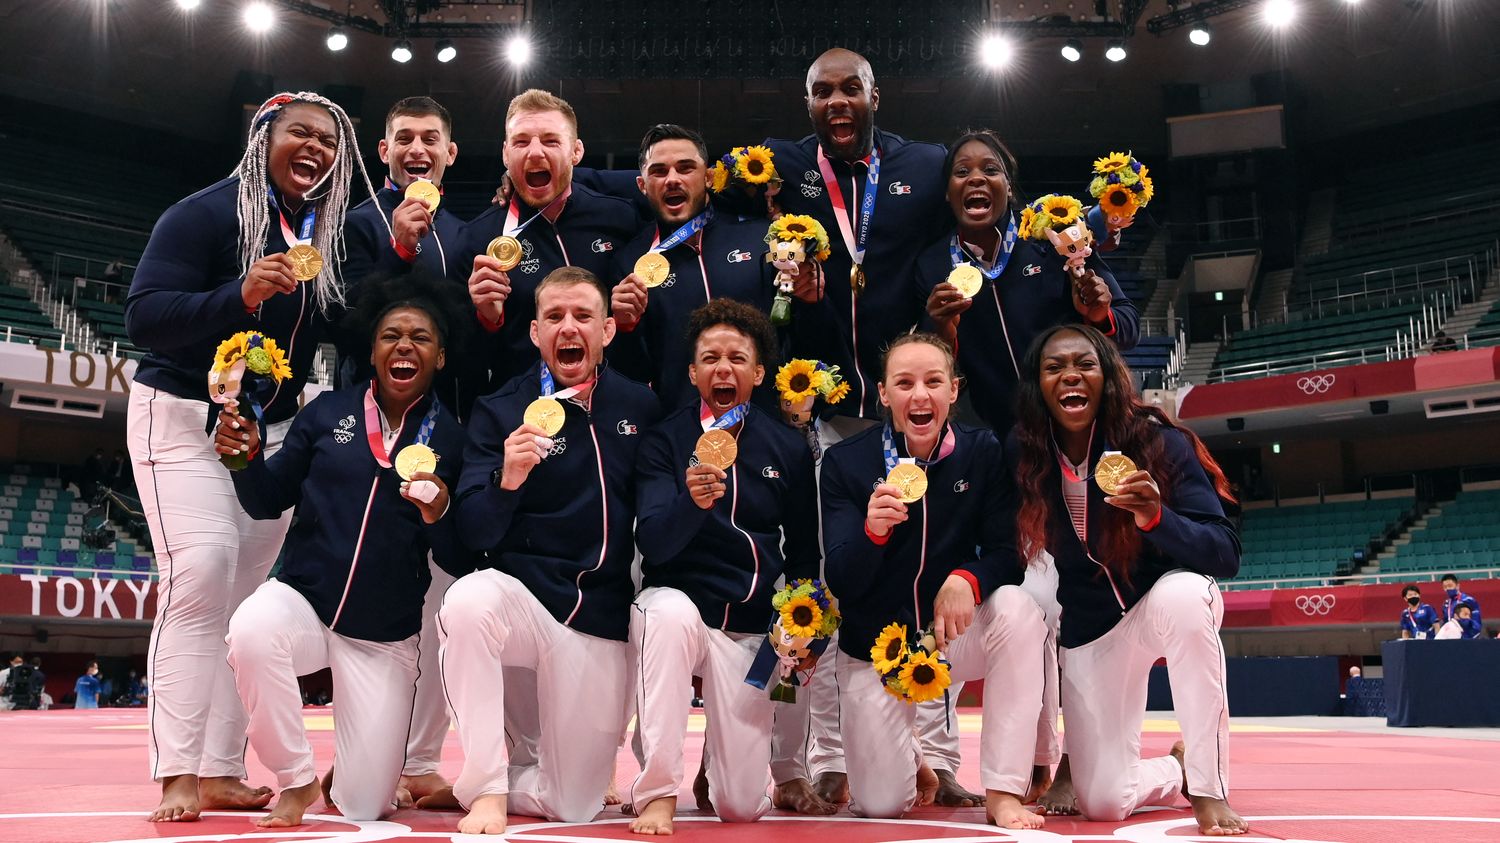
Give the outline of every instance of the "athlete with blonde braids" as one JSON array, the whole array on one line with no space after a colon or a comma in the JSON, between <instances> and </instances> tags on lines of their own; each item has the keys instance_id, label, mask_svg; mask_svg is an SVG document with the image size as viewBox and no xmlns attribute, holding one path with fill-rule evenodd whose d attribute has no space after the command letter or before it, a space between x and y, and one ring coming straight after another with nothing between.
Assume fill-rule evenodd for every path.
<instances>
[{"instance_id":1,"label":"athlete with blonde braids","mask_svg":"<svg viewBox=\"0 0 1500 843\"><path fill-rule=\"evenodd\" d=\"M261 809L270 801L271 790L244 785L246 720L226 658L227 623L236 606L264 581L282 543L290 518L254 522L238 503L228 470L220 463L208 430L212 414L206 379L218 343L241 331L258 330L286 352L293 373L262 406L266 455L276 452L294 413L327 317L343 309L343 284L338 272L351 177L358 167L369 195L374 193L358 156L354 128L342 108L315 93L281 93L263 104L252 121L245 154L231 176L173 205L157 222L133 280L125 311L130 340L149 351L137 368L126 421L129 448L160 571L160 601L151 636L149 658L153 684L149 714L151 775L162 784L162 801L149 818L153 821L195 821L203 809Z\"/></svg>"}]
</instances>

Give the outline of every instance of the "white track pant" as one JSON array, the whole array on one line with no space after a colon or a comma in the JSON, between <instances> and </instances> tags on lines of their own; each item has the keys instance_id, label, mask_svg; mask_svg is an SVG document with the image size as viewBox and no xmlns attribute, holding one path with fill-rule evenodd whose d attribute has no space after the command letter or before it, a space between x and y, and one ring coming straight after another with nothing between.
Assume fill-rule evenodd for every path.
<instances>
[{"instance_id":1,"label":"white track pant","mask_svg":"<svg viewBox=\"0 0 1500 843\"><path fill-rule=\"evenodd\" d=\"M206 429L207 403L180 398L138 383L132 385L127 418L127 437L136 483L150 530L160 576L157 613L151 633L148 659L152 690L149 700L150 762L154 780L179 775L245 778L245 714L227 663L225 638L231 614L265 580L278 554L290 520L290 511L275 521L253 521L238 504L229 471L219 462ZM278 450L289 423L270 426L264 447L268 456Z\"/></svg>"},{"instance_id":2,"label":"white track pant","mask_svg":"<svg viewBox=\"0 0 1500 843\"><path fill-rule=\"evenodd\" d=\"M1033 744L1042 697L1045 623L1036 603L1017 586L1002 586L977 608L973 623L947 650L953 682L986 679L981 738L981 781L983 788L1024 796L1030 784ZM836 664L842 704L841 712L853 813L865 817L894 818L905 812L914 802L917 770L921 757L913 734L918 715L916 708L886 693L870 663L841 654Z\"/></svg>"},{"instance_id":3,"label":"white track pant","mask_svg":"<svg viewBox=\"0 0 1500 843\"><path fill-rule=\"evenodd\" d=\"M1058 716L1060 711L1058 647L1057 640L1060 624L1061 608L1057 598L1058 576L1054 561L1050 554L1043 551L1028 564L1021 588L1034 599L1044 613L1047 626L1047 638L1044 653L1044 689L1042 709L1037 730L1035 766L1054 765L1060 762L1063 753L1058 731Z\"/></svg>"},{"instance_id":4,"label":"white track pant","mask_svg":"<svg viewBox=\"0 0 1500 843\"><path fill-rule=\"evenodd\" d=\"M628 795L638 813L655 799L676 796L683 776L683 754L693 675L702 677L708 751L714 760L707 771L711 797L718 817L727 822L751 822L770 811L769 784L770 737L774 704L766 692L743 681L765 635L732 634L706 627L692 601L681 591L669 588L647 588L633 602L630 629L632 656L638 674L634 689L644 764Z\"/></svg>"},{"instance_id":5,"label":"white track pant","mask_svg":"<svg viewBox=\"0 0 1500 843\"><path fill-rule=\"evenodd\" d=\"M394 795L402 768L418 677L418 635L398 642L374 642L345 637L326 628L302 594L279 580L269 580L243 602L229 623L228 660L249 717L248 736L259 760L275 773L280 791L317 781L314 757L306 733L297 678L330 667L336 691L333 712L335 731L335 778L331 791L332 800L346 818L372 822L395 810Z\"/></svg>"},{"instance_id":6,"label":"white track pant","mask_svg":"<svg viewBox=\"0 0 1500 843\"><path fill-rule=\"evenodd\" d=\"M1174 804L1178 800L1184 771L1172 756L1140 759L1140 741L1150 668L1161 657L1167 662L1174 705L1186 748L1186 776L1190 794L1227 799L1227 745L1229 737L1224 655L1218 632L1224 608L1214 579L1182 569L1163 576L1111 631L1085 646L1062 650L1062 704L1072 779L1081 812L1092 821L1117 822L1143 806Z\"/></svg>"},{"instance_id":7,"label":"white track pant","mask_svg":"<svg viewBox=\"0 0 1500 843\"><path fill-rule=\"evenodd\" d=\"M429 566L432 579L424 599L418 666L419 671L414 709L402 776L419 776L439 772L442 746L450 727L450 715L443 691L438 656L437 614L446 591L455 581L454 577L429 560Z\"/></svg>"},{"instance_id":8,"label":"white track pant","mask_svg":"<svg viewBox=\"0 0 1500 843\"><path fill-rule=\"evenodd\" d=\"M441 672L465 756L464 768L454 784L454 796L466 807L482 795L508 794L508 812L566 822L590 822L599 812L622 730L629 682L628 643L589 636L558 623L518 579L495 570L483 570L461 577L448 591L439 614ZM495 708L506 696L506 683L512 672L501 667L535 670L539 727L535 764L511 766L504 718Z\"/></svg>"}]
</instances>

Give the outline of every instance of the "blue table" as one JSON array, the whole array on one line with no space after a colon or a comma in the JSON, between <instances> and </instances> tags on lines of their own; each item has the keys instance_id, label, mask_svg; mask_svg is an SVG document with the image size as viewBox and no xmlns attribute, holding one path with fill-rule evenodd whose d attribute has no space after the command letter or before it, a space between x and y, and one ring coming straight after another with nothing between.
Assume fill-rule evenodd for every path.
<instances>
[{"instance_id":1,"label":"blue table","mask_svg":"<svg viewBox=\"0 0 1500 843\"><path fill-rule=\"evenodd\" d=\"M1483 639L1466 640L1396 640L1382 644L1382 655L1388 726L1500 726L1500 642Z\"/></svg>"}]
</instances>

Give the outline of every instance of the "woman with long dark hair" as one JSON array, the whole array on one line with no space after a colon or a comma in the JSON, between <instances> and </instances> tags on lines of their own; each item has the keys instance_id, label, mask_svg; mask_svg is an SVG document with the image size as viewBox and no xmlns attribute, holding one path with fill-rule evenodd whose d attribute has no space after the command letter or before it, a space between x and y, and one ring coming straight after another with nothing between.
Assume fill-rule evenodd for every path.
<instances>
[{"instance_id":1,"label":"woman with long dark hair","mask_svg":"<svg viewBox=\"0 0 1500 843\"><path fill-rule=\"evenodd\" d=\"M1093 327L1066 324L1041 333L1024 360L1017 399L1018 420L1007 451L1019 488L1016 542L1023 559L1045 549L1055 558L1063 618L1061 630L1062 702L1073 788L1080 812L1094 821L1118 821L1143 806L1172 804L1180 791L1190 800L1201 834L1241 834L1248 826L1227 804L1228 713L1224 655L1218 634L1224 605L1215 578L1235 576L1240 562L1240 543L1221 501L1234 501L1222 471L1197 436L1137 399L1128 368L1111 340ZM1150 668L1165 657L1183 739L1168 756L1140 759L1140 739Z\"/></svg>"}]
</instances>

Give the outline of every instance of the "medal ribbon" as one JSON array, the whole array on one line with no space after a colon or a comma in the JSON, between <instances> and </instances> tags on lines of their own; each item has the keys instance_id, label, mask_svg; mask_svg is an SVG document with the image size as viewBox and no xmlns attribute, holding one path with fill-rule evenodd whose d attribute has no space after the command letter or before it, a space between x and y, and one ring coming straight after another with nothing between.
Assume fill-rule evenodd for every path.
<instances>
[{"instance_id":1,"label":"medal ribbon","mask_svg":"<svg viewBox=\"0 0 1500 843\"><path fill-rule=\"evenodd\" d=\"M956 446L956 438L951 428L945 426L937 456L931 459L924 459L912 457L900 457L895 447L891 425L887 422L883 427L882 436L884 460L888 472L900 463L914 464L924 468L935 464L950 455Z\"/></svg>"},{"instance_id":2,"label":"medal ribbon","mask_svg":"<svg viewBox=\"0 0 1500 843\"><path fill-rule=\"evenodd\" d=\"M519 223L520 201L514 199L510 202L506 217L506 223L502 233L507 236L516 237L540 217L544 216L549 211L559 210L569 194L565 193L546 207L535 214L524 223Z\"/></svg>"},{"instance_id":3,"label":"medal ribbon","mask_svg":"<svg viewBox=\"0 0 1500 843\"><path fill-rule=\"evenodd\" d=\"M817 150L817 159L820 170L828 186L831 205L843 239L854 265L862 266L875 209L875 198L878 192L880 164L880 152L878 147L873 147L868 159L867 185L859 211L860 216L857 227L850 218L849 210L836 175L820 145Z\"/></svg>"},{"instance_id":4,"label":"medal ribbon","mask_svg":"<svg viewBox=\"0 0 1500 843\"><path fill-rule=\"evenodd\" d=\"M544 361L539 363L540 369L539 376L542 396L563 400L571 398L588 389L597 378L592 378L582 383L555 393L555 381Z\"/></svg>"},{"instance_id":5,"label":"medal ribbon","mask_svg":"<svg viewBox=\"0 0 1500 843\"><path fill-rule=\"evenodd\" d=\"M685 223L664 241L659 240L659 230L655 236L658 242L654 242L650 252L665 252L689 240L705 227L712 218L713 212L710 205L701 213Z\"/></svg>"},{"instance_id":6,"label":"medal ribbon","mask_svg":"<svg viewBox=\"0 0 1500 843\"><path fill-rule=\"evenodd\" d=\"M317 211L317 207L315 203L300 225L300 236L293 236L292 229L272 188L268 188L268 195L272 203L276 207L283 237L288 247L310 243L312 238Z\"/></svg>"},{"instance_id":7,"label":"medal ribbon","mask_svg":"<svg viewBox=\"0 0 1500 843\"><path fill-rule=\"evenodd\" d=\"M381 412L375 400L375 386L373 383L364 395L364 407L367 442L373 456L382 468L392 468L391 457L384 444L382 419ZM426 445L433 433L440 404L434 395L431 406L423 418L419 426L415 444ZM402 425L397 428L393 443L399 441L405 420L403 415Z\"/></svg>"},{"instance_id":8,"label":"medal ribbon","mask_svg":"<svg viewBox=\"0 0 1500 843\"><path fill-rule=\"evenodd\" d=\"M742 403L732 408L716 420L707 404L700 399L700 422L705 432L711 429L727 429L739 423L748 415L749 409L748 403Z\"/></svg>"},{"instance_id":9,"label":"medal ribbon","mask_svg":"<svg viewBox=\"0 0 1500 843\"><path fill-rule=\"evenodd\" d=\"M1011 213L1006 231L1002 239L1002 246L994 267L987 270L977 264L975 264L985 278L992 281L1002 274L1011 258L1017 237L1017 226L1014 214ZM950 254L952 263L955 268L967 262L973 263L960 246L958 235L955 233L950 240Z\"/></svg>"}]
</instances>

